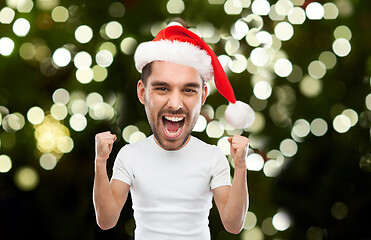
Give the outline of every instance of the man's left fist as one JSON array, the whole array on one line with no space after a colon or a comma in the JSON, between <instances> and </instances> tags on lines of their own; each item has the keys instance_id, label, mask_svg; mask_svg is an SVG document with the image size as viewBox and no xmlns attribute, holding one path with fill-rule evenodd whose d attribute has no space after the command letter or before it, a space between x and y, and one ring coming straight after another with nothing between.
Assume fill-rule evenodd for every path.
<instances>
[{"instance_id":1,"label":"man's left fist","mask_svg":"<svg viewBox=\"0 0 371 240\"><path fill-rule=\"evenodd\" d=\"M230 143L230 149L231 155L234 160L235 166L235 168L241 167L246 168L246 158L248 150L249 143L249 139L243 136L238 135L234 135L234 136L227 138Z\"/></svg>"}]
</instances>

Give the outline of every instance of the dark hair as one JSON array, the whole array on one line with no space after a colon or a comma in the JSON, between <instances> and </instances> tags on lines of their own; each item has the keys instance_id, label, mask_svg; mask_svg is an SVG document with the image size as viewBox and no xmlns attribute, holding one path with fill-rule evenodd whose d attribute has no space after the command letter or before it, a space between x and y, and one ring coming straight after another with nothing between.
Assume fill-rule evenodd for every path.
<instances>
[{"instance_id":1,"label":"dark hair","mask_svg":"<svg viewBox=\"0 0 371 240\"><path fill-rule=\"evenodd\" d=\"M147 80L151 73L151 69L152 63L151 61L150 63L146 64L142 70L141 77L142 80L145 86L146 86Z\"/></svg>"}]
</instances>

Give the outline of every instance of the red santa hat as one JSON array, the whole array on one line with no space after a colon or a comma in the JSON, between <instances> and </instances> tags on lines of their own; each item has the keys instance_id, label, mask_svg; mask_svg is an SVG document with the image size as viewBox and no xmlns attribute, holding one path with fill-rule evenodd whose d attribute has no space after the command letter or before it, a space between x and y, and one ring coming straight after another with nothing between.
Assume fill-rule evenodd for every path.
<instances>
[{"instance_id":1,"label":"red santa hat","mask_svg":"<svg viewBox=\"0 0 371 240\"><path fill-rule=\"evenodd\" d=\"M247 104L236 100L233 89L214 51L197 35L191 31L178 25L174 25L161 30L152 41L141 43L137 48L134 56L135 66L140 73L145 66L154 61L164 61L171 62L192 67L196 69L205 81L214 80L218 92L228 100L229 104L225 112L225 117L228 123L235 128L242 129L251 126L255 118L255 114L252 108Z\"/></svg>"}]
</instances>

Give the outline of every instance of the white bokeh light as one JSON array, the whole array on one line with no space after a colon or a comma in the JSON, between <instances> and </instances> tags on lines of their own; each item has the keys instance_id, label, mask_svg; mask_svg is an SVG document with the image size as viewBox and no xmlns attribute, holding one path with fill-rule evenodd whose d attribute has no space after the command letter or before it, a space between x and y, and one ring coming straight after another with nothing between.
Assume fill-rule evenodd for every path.
<instances>
[{"instance_id":1,"label":"white bokeh light","mask_svg":"<svg viewBox=\"0 0 371 240\"><path fill-rule=\"evenodd\" d=\"M252 12L257 15L268 15L270 10L270 5L268 1L264 0L256 0L252 3L251 8Z\"/></svg>"},{"instance_id":2,"label":"white bokeh light","mask_svg":"<svg viewBox=\"0 0 371 240\"><path fill-rule=\"evenodd\" d=\"M293 69L292 63L287 59L278 59L274 65L274 70L277 75L281 77L286 77L290 75Z\"/></svg>"},{"instance_id":3,"label":"white bokeh light","mask_svg":"<svg viewBox=\"0 0 371 240\"><path fill-rule=\"evenodd\" d=\"M294 30L291 24L287 22L279 22L274 29L274 32L278 39L279 39L282 41L287 41L291 39L294 33Z\"/></svg>"},{"instance_id":4,"label":"white bokeh light","mask_svg":"<svg viewBox=\"0 0 371 240\"><path fill-rule=\"evenodd\" d=\"M268 99L271 95L272 91L272 87L271 86L268 82L264 81L258 81L260 82L256 83L253 89L254 94L258 99L263 100Z\"/></svg>"},{"instance_id":5,"label":"white bokeh light","mask_svg":"<svg viewBox=\"0 0 371 240\"><path fill-rule=\"evenodd\" d=\"M28 20L27 20L23 18L20 18L16 20L13 25L13 31L17 36L22 37L26 36L30 30L31 26Z\"/></svg>"},{"instance_id":6,"label":"white bokeh light","mask_svg":"<svg viewBox=\"0 0 371 240\"><path fill-rule=\"evenodd\" d=\"M291 223L291 219L289 215L287 213L283 212L279 212L273 216L272 223L275 228L279 231L284 231L288 229L290 227Z\"/></svg>"},{"instance_id":7,"label":"white bokeh light","mask_svg":"<svg viewBox=\"0 0 371 240\"><path fill-rule=\"evenodd\" d=\"M264 162L264 160L262 156L256 153L251 153L253 154L248 155L246 159L246 166L248 170L253 171L259 171L263 168Z\"/></svg>"},{"instance_id":8,"label":"white bokeh light","mask_svg":"<svg viewBox=\"0 0 371 240\"><path fill-rule=\"evenodd\" d=\"M85 25L80 25L75 31L75 38L78 42L83 43L87 43L92 39L93 35L93 31L89 26Z\"/></svg>"},{"instance_id":9,"label":"white bokeh light","mask_svg":"<svg viewBox=\"0 0 371 240\"><path fill-rule=\"evenodd\" d=\"M71 59L71 55L70 51L65 48L57 48L53 54L52 58L55 64L60 67L64 67L68 65L70 63Z\"/></svg>"},{"instance_id":10,"label":"white bokeh light","mask_svg":"<svg viewBox=\"0 0 371 240\"><path fill-rule=\"evenodd\" d=\"M319 20L323 18L324 14L324 9L322 5L320 3L316 2L310 2L306 8L306 14L308 18L308 19L315 20Z\"/></svg>"}]
</instances>

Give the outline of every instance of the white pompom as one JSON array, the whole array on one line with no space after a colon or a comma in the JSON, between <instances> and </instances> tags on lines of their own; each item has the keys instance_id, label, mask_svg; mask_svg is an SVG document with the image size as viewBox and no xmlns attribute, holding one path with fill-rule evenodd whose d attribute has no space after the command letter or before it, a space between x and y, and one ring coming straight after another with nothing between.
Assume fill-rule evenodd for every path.
<instances>
[{"instance_id":1,"label":"white pompom","mask_svg":"<svg viewBox=\"0 0 371 240\"><path fill-rule=\"evenodd\" d=\"M243 102L239 101L235 101L237 102L233 104L231 103L230 102L225 112L225 117L228 123L232 126L237 129L243 129L248 127L252 125L255 119L255 113L253 109L247 104Z\"/></svg>"}]
</instances>

